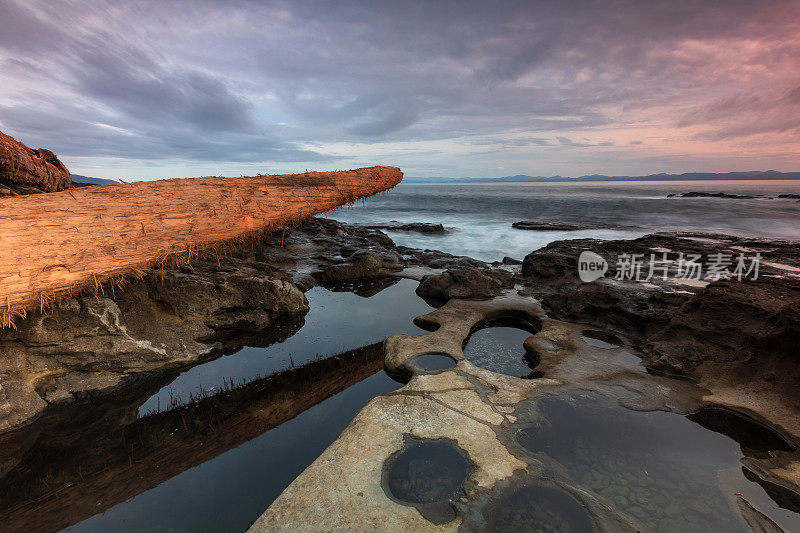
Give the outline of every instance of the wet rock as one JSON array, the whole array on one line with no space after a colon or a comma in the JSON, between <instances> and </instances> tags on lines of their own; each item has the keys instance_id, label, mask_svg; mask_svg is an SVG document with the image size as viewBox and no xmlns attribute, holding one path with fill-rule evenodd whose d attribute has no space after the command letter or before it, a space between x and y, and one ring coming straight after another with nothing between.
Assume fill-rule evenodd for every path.
<instances>
[{"instance_id":1,"label":"wet rock","mask_svg":"<svg viewBox=\"0 0 800 533\"><path fill-rule=\"evenodd\" d=\"M429 275L423 277L416 291L418 295L430 302L445 302L451 299L482 299L494 297L503 290L513 286L513 276L507 272L496 270L462 269L451 269L441 274Z\"/></svg>"},{"instance_id":2,"label":"wet rock","mask_svg":"<svg viewBox=\"0 0 800 533\"><path fill-rule=\"evenodd\" d=\"M542 305L554 315L567 320L591 323L646 336L655 333L668 324L672 313L691 297L691 293L673 291L668 293L660 288L642 284L620 283L613 280L601 280L596 282L581 285L569 291L551 293L542 297Z\"/></svg>"},{"instance_id":3,"label":"wet rock","mask_svg":"<svg viewBox=\"0 0 800 533\"><path fill-rule=\"evenodd\" d=\"M543 304L554 316L604 325L651 335L666 326L680 307L705 288L713 279L705 279L711 256L722 253L734 262L742 252L749 258L757 253L761 255L760 275L782 277L800 267L800 249L792 242L687 233L658 233L631 240L605 241L593 239L577 239L554 242L525 256L522 267L522 282L533 291L542 294ZM598 254L608 262L608 271L604 277L590 283L581 283L578 274L578 258L583 251L591 251ZM688 258L693 255L699 255L703 273L701 279L684 279L677 273L679 257ZM640 263L638 280L633 276L617 276L624 267L620 261L622 254L635 255ZM669 263L666 281L662 268L664 253Z\"/></svg>"},{"instance_id":4,"label":"wet rock","mask_svg":"<svg viewBox=\"0 0 800 533\"><path fill-rule=\"evenodd\" d=\"M284 275L254 275L250 272L209 272L188 274L170 269L163 277L152 275L130 283L113 298L99 296L83 296L66 300L45 313L35 312L19 322L16 330L0 330L0 349L4 356L0 364L0 375L23 378L31 375L33 388L49 404L57 404L88 396L107 394L133 379L198 363L225 353L228 347L218 340L221 333L230 330L264 331L273 329L281 322L308 312L308 303L302 292ZM4 387L8 380L3 376L0 382Z\"/></svg>"},{"instance_id":5,"label":"wet rock","mask_svg":"<svg viewBox=\"0 0 800 533\"><path fill-rule=\"evenodd\" d=\"M330 266L317 275L324 283L335 283L365 279L383 277L400 271L403 267L399 253L384 253L365 251L359 251L349 257L349 262Z\"/></svg>"},{"instance_id":6,"label":"wet rock","mask_svg":"<svg viewBox=\"0 0 800 533\"><path fill-rule=\"evenodd\" d=\"M526 221L518 221L511 224L513 228L522 230L541 231L575 231L594 228L595 226L583 224L560 223L552 222Z\"/></svg>"},{"instance_id":7,"label":"wet rock","mask_svg":"<svg viewBox=\"0 0 800 533\"><path fill-rule=\"evenodd\" d=\"M778 193L777 198L784 199L800 199L800 194L791 193L787 193L785 194L779 194Z\"/></svg>"},{"instance_id":8,"label":"wet rock","mask_svg":"<svg viewBox=\"0 0 800 533\"><path fill-rule=\"evenodd\" d=\"M430 249L422 250L400 246L396 250L403 255L404 261L407 266L421 265L433 269L472 268L486 269L490 266L485 262L465 256L456 256L448 253Z\"/></svg>"},{"instance_id":9,"label":"wet rock","mask_svg":"<svg viewBox=\"0 0 800 533\"><path fill-rule=\"evenodd\" d=\"M70 173L67 169L51 151L41 148L34 150L13 138L0 132L0 182L12 186L18 186L31 187L48 192L60 191L70 187L72 182Z\"/></svg>"},{"instance_id":10,"label":"wet rock","mask_svg":"<svg viewBox=\"0 0 800 533\"><path fill-rule=\"evenodd\" d=\"M213 255L148 273L143 278L130 280L122 287L103 286L96 294L83 294L60 302L42 312L33 312L16 323L17 329L0 329L0 381L11 409L0 409L0 431L33 421L43 409L83 398L105 396L138 379L186 368L240 349L244 341L253 346L267 345L295 331L309 307L303 292L317 283L309 273L329 271L331 280L390 274L402 268L401 257L394 249L394 243L381 232L348 226L323 219L311 219L296 227L270 235L256 242L223 250L219 257ZM358 248L347 260L337 253L346 244ZM328 270L339 264L343 269Z\"/></svg>"},{"instance_id":11,"label":"wet rock","mask_svg":"<svg viewBox=\"0 0 800 533\"><path fill-rule=\"evenodd\" d=\"M442 224L434 223L407 223L403 224L394 222L387 224L363 226L369 229L389 230L393 231L416 232L426 234L446 234L447 231Z\"/></svg>"},{"instance_id":12,"label":"wet rock","mask_svg":"<svg viewBox=\"0 0 800 533\"><path fill-rule=\"evenodd\" d=\"M742 195L719 192L705 192L691 191L693 192L677 193L673 193L666 195L669 197L694 198L717 198L740 199L771 198L761 195Z\"/></svg>"},{"instance_id":13,"label":"wet rock","mask_svg":"<svg viewBox=\"0 0 800 533\"><path fill-rule=\"evenodd\" d=\"M762 277L756 280L741 282L722 280L711 284L695 295L673 313L667 325L648 339L647 349L652 362L682 372L691 372L706 361L727 362L748 360L766 366L766 359L781 359L779 366L792 373L797 366L797 347L800 343L800 279L788 278Z\"/></svg>"}]
</instances>

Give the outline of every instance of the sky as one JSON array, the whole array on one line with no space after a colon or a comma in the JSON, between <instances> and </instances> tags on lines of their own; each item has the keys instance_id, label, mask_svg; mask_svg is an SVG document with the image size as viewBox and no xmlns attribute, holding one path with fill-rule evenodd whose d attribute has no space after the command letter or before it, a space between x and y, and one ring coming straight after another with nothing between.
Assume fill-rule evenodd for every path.
<instances>
[{"instance_id":1,"label":"sky","mask_svg":"<svg viewBox=\"0 0 800 533\"><path fill-rule=\"evenodd\" d=\"M493 177L518 174L575 176L585 174L638 175L662 172L767 170L800 171L800 3L796 1L633 0L475 1L260 1L128 2L0 0L0 130L33 147L53 149L73 173L106 178L140 179L344 169L377 164L397 165L411 176Z\"/></svg>"}]
</instances>

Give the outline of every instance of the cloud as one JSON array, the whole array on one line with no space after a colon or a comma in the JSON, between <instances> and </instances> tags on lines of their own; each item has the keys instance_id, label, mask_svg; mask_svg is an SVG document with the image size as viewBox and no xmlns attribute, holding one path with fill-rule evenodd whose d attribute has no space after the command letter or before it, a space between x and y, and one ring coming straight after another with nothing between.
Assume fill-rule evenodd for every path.
<instances>
[{"instance_id":1,"label":"cloud","mask_svg":"<svg viewBox=\"0 0 800 533\"><path fill-rule=\"evenodd\" d=\"M81 68L76 72L75 89L77 93L92 97L114 109L122 111L133 119L166 125L180 125L203 131L248 131L254 127L250 104L245 98L234 96L220 79L198 70L179 67L168 69L160 65L143 50L129 47L108 48L105 44L110 38L106 36L97 36L88 41L76 42L72 48Z\"/></svg>"},{"instance_id":2,"label":"cloud","mask_svg":"<svg viewBox=\"0 0 800 533\"><path fill-rule=\"evenodd\" d=\"M589 147L599 147L612 146L615 144L611 141L603 141L594 143L589 141L587 138L582 141L574 141L566 137L558 137L557 140L561 146L565 146L582 148Z\"/></svg>"},{"instance_id":3,"label":"cloud","mask_svg":"<svg viewBox=\"0 0 800 533\"><path fill-rule=\"evenodd\" d=\"M509 160L529 161L528 154L537 153L541 164L585 165L578 153L593 154L599 171L615 172L607 165L647 163L630 138L648 138L648 149L708 162L696 154L700 145L715 153L736 151L728 143L757 134L767 150L797 135L800 95L795 73L800 69L800 39L793 24L800 15L798 3L786 0L711 2L684 0L662 2L578 0L574 2L510 0L498 3L470 0L458 2L274 1L225 0L194 3L10 0L0 3L0 65L7 79L0 87L0 123L10 134L68 155L153 160L280 162L312 163L361 161L377 152L396 165L407 161L419 168L452 168L453 175L497 165L490 150ZM425 145L414 158L386 143ZM446 148L456 145L474 147L469 159ZM364 148L360 155L335 151L342 143ZM518 172L535 173L537 169L519 167ZM575 150L603 146L610 150Z\"/></svg>"},{"instance_id":4,"label":"cloud","mask_svg":"<svg viewBox=\"0 0 800 533\"><path fill-rule=\"evenodd\" d=\"M800 86L785 90L768 89L760 93L742 92L716 100L708 104L698 106L688 113L677 123L677 127L682 128L693 126L701 126L703 131L693 136L697 140L719 141L768 134L784 134L788 133L800 142Z\"/></svg>"}]
</instances>

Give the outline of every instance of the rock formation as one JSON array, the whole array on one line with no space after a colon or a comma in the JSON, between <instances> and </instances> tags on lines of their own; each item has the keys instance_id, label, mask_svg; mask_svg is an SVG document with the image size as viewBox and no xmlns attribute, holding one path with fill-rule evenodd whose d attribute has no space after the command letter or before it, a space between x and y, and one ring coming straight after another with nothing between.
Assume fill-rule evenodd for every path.
<instances>
[{"instance_id":1,"label":"rock formation","mask_svg":"<svg viewBox=\"0 0 800 533\"><path fill-rule=\"evenodd\" d=\"M7 135L0 132L0 182L13 186L34 187L45 192L52 192L59 191L69 188L72 182L70 173L52 151L42 148L32 150L22 143Z\"/></svg>"}]
</instances>

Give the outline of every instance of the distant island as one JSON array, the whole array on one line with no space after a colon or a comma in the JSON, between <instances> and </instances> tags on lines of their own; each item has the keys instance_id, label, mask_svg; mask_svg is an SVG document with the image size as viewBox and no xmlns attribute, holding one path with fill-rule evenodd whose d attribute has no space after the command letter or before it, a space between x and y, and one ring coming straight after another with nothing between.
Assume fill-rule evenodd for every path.
<instances>
[{"instance_id":1,"label":"distant island","mask_svg":"<svg viewBox=\"0 0 800 533\"><path fill-rule=\"evenodd\" d=\"M494 178L479 178L463 177L459 178L439 177L404 177L404 183L517 183L540 182L594 182L617 181L701 181L744 180L800 180L800 172L782 172L769 170L767 171L757 171L714 173L695 172L679 174L660 173L641 176L627 176L587 175L577 177L551 176L547 177L541 176L516 175Z\"/></svg>"},{"instance_id":2,"label":"distant island","mask_svg":"<svg viewBox=\"0 0 800 533\"><path fill-rule=\"evenodd\" d=\"M72 181L74 182L86 184L119 184L120 182L116 180L84 176L75 174L71 174Z\"/></svg>"}]
</instances>

